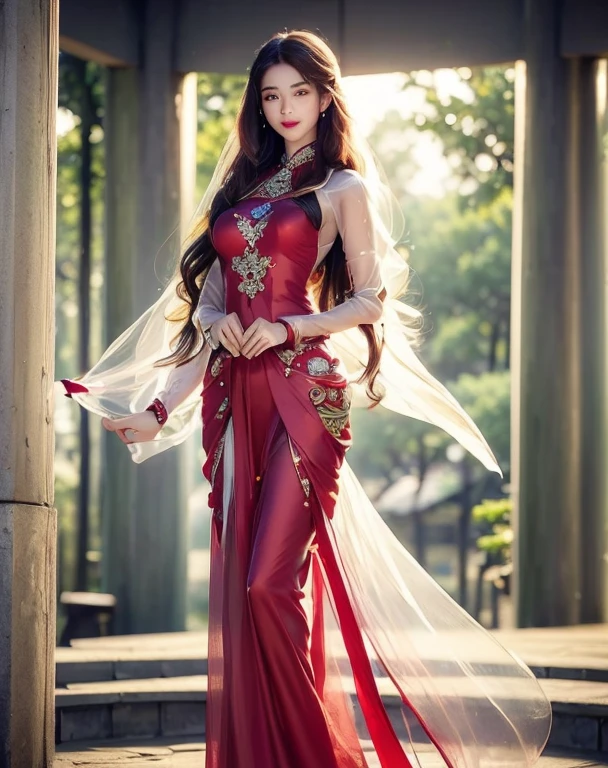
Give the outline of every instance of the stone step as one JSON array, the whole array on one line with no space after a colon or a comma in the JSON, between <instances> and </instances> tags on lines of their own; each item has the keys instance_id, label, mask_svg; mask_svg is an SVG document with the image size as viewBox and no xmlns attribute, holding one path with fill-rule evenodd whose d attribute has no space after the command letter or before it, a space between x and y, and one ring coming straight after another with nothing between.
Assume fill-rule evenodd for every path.
<instances>
[{"instance_id":1,"label":"stone step","mask_svg":"<svg viewBox=\"0 0 608 768\"><path fill-rule=\"evenodd\" d=\"M139 766L154 762L158 768L200 768L204 765L205 755L205 742L177 737L142 741L134 739L96 742L84 745L60 745L57 749L53 768L75 768L93 764L98 768L120 768L120 766ZM542 756L535 768L604 768L608 763L598 759L591 759L581 754L547 753ZM422 752L421 759L422 768L444 768L444 763L434 754ZM360 740L370 768L379 768L379 763L368 740Z\"/></svg>"},{"instance_id":2,"label":"stone step","mask_svg":"<svg viewBox=\"0 0 608 768\"><path fill-rule=\"evenodd\" d=\"M56 742L61 743L97 739L132 737L150 738L160 736L203 736L205 731L205 709L207 680L204 675L140 680L125 680L91 683L74 683L56 690ZM608 753L608 683L547 679L540 682L553 707L554 723L549 743L550 747L581 750L590 755ZM400 739L406 737L399 698L388 680L380 679L379 688L385 705ZM509 692L508 680L494 680L496 697L505 699ZM414 727L413 738L424 739ZM361 714L357 712L358 722L362 725ZM346 690L353 684L345 680Z\"/></svg>"},{"instance_id":3,"label":"stone step","mask_svg":"<svg viewBox=\"0 0 608 768\"><path fill-rule=\"evenodd\" d=\"M173 633L119 636L74 640L71 648L56 648L56 676L58 686L74 683L157 677L171 677L207 674L206 650L207 646L207 632L177 632ZM539 678L608 682L608 625L585 625L577 627L513 630L504 630L493 633L502 644L513 651L528 664ZM446 664L437 665L445 675ZM483 668L483 660L476 665Z\"/></svg>"},{"instance_id":4,"label":"stone step","mask_svg":"<svg viewBox=\"0 0 608 768\"><path fill-rule=\"evenodd\" d=\"M101 648L97 649L75 648L57 648L55 656L56 664L56 686L61 687L72 683L101 682L118 680L205 675L207 671L206 649L185 647L149 648L145 647L138 649L123 649Z\"/></svg>"}]
</instances>

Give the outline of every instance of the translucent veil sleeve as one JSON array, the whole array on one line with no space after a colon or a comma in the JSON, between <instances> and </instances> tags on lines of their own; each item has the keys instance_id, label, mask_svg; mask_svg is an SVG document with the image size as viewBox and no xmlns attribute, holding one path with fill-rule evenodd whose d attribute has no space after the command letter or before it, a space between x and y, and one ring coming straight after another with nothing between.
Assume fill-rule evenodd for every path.
<instances>
[{"instance_id":1,"label":"translucent veil sleeve","mask_svg":"<svg viewBox=\"0 0 608 768\"><path fill-rule=\"evenodd\" d=\"M297 339L340 332L361 324L370 324L379 320L382 314L382 301L380 297L383 287L380 262L372 213L366 190L361 178L355 172L343 171L348 180L343 184L339 195L328 197L326 191L321 190L319 196L327 198L339 232L341 236L352 287L352 295L343 303L324 312L306 315L286 316L282 318L292 325Z\"/></svg>"},{"instance_id":2,"label":"translucent veil sleeve","mask_svg":"<svg viewBox=\"0 0 608 768\"><path fill-rule=\"evenodd\" d=\"M354 296L343 304L326 312L307 316L286 317L303 336L318 333L331 333L331 346L347 370L353 392L353 406L367 406L371 404L363 385L357 383L367 361L368 351L366 339L356 326L360 323L376 323L378 336L384 340L377 386L383 394L381 405L389 410L439 426L460 443L488 469L502 474L494 455L477 426L447 389L426 369L412 348L412 321L420 321L421 314L401 300L409 282L409 268L406 260L395 247L395 241L389 231L390 207L393 203L390 191L379 181L374 185L353 171L337 171L318 193L334 213L337 230L343 237L345 251L353 282ZM383 303L378 295L383 288L387 291Z\"/></svg>"},{"instance_id":3,"label":"translucent veil sleeve","mask_svg":"<svg viewBox=\"0 0 608 768\"><path fill-rule=\"evenodd\" d=\"M155 439L148 442L132 443L127 446L134 462L140 463L149 457L181 443L196 429L201 428L200 409L200 390L210 351L201 339L197 354L187 364L180 366L155 367L154 363L172 352L172 340L179 327L166 319L180 304L176 291L178 278L174 278L157 301L110 345L96 365L77 381L63 380L62 384L69 396L93 413L112 418L119 417L144 410L156 396L167 406L169 418ZM192 319L197 327L206 327L224 314L224 296L221 270L217 261L211 266Z\"/></svg>"},{"instance_id":4,"label":"translucent veil sleeve","mask_svg":"<svg viewBox=\"0 0 608 768\"><path fill-rule=\"evenodd\" d=\"M201 332L209 327L217 320L225 315L225 288L223 275L219 258L214 261L214 262L209 270L200 296L198 305L193 316L193 322L197 325Z\"/></svg>"},{"instance_id":5,"label":"translucent veil sleeve","mask_svg":"<svg viewBox=\"0 0 608 768\"><path fill-rule=\"evenodd\" d=\"M152 456L184 441L200 424L200 393L196 391L196 380L200 374L200 382L209 356L209 349L201 341L196 357L181 370L173 366L155 366L156 362L172 353L174 337L180 327L166 318L184 305L175 292L179 278L175 277L167 286L157 301L151 306L109 346L95 365L76 381L66 379L56 383L56 394L66 393L86 409L100 416L116 418L143 411L154 399L170 388L173 407L166 422L154 441L128 444L134 462L139 463Z\"/></svg>"}]
</instances>

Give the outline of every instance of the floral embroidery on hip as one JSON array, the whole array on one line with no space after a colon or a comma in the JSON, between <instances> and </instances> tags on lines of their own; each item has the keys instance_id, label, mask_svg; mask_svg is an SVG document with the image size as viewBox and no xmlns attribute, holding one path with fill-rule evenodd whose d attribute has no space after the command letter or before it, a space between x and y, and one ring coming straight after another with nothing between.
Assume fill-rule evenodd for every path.
<instances>
[{"instance_id":1,"label":"floral embroidery on hip","mask_svg":"<svg viewBox=\"0 0 608 768\"><path fill-rule=\"evenodd\" d=\"M327 430L333 437L340 439L344 430L349 426L351 395L348 387L336 387L319 385L310 389L309 396Z\"/></svg>"}]
</instances>

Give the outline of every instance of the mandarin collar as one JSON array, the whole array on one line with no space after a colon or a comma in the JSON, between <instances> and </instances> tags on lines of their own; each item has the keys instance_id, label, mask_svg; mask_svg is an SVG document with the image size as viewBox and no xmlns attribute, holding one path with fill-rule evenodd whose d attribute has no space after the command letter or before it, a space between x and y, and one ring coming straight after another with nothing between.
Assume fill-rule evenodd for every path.
<instances>
[{"instance_id":1,"label":"mandarin collar","mask_svg":"<svg viewBox=\"0 0 608 768\"><path fill-rule=\"evenodd\" d=\"M295 151L289 159L285 151L281 157L280 166L292 169L304 163L314 159L316 151L316 140L314 140Z\"/></svg>"}]
</instances>

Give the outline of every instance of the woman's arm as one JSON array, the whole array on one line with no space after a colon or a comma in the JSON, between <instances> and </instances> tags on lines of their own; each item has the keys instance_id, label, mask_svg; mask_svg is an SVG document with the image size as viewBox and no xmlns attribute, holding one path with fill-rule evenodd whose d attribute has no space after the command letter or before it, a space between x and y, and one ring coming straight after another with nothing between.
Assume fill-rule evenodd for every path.
<instances>
[{"instance_id":1,"label":"woman's arm","mask_svg":"<svg viewBox=\"0 0 608 768\"><path fill-rule=\"evenodd\" d=\"M207 275L201 293L198 305L193 315L193 321L203 333L208 328L215 346L221 343L234 357L239 355L243 337L243 329L237 313L225 314L225 286L219 258L216 258Z\"/></svg>"},{"instance_id":2,"label":"woman's arm","mask_svg":"<svg viewBox=\"0 0 608 768\"><path fill-rule=\"evenodd\" d=\"M197 307L193 315L193 323L198 326L201 332L211 327L212 324L225 316L225 292L224 281L219 258L216 258L209 270L202 289Z\"/></svg>"},{"instance_id":3,"label":"woman's arm","mask_svg":"<svg viewBox=\"0 0 608 768\"><path fill-rule=\"evenodd\" d=\"M208 356L204 354L205 348L204 343L200 351L194 358L184 365L175 368L170 372L165 388L156 396L162 401L169 414L185 400L203 380ZM225 295L223 279L219 259L216 259L209 270L202 288L197 307L192 317L192 322L201 332L211 326L217 321L225 317L224 305L225 301Z\"/></svg>"},{"instance_id":4,"label":"woman's arm","mask_svg":"<svg viewBox=\"0 0 608 768\"><path fill-rule=\"evenodd\" d=\"M364 184L358 175L348 174L349 183L339 190L329 193L332 208L336 218L337 228L342 238L346 259L346 264L349 271L353 293L345 302L327 311L308 315L291 315L280 318L292 325L297 340L306 337L331 334L363 324L373 323L381 317L383 309L383 286L380 269L380 259L377 252L373 217Z\"/></svg>"},{"instance_id":5,"label":"woman's arm","mask_svg":"<svg viewBox=\"0 0 608 768\"><path fill-rule=\"evenodd\" d=\"M160 400L168 415L184 401L197 387L201 386L208 358L204 345L195 357L186 364L171 370L164 389L156 395L156 399ZM154 440L163 425L157 421L156 415L150 409L116 419L104 418L101 424L109 431L116 432L121 441L127 444L138 442L146 442Z\"/></svg>"},{"instance_id":6,"label":"woman's arm","mask_svg":"<svg viewBox=\"0 0 608 768\"><path fill-rule=\"evenodd\" d=\"M160 399L169 414L186 399L198 387L202 385L208 358L204 344L197 355L187 363L171 370L164 388L156 396Z\"/></svg>"},{"instance_id":7,"label":"woman's arm","mask_svg":"<svg viewBox=\"0 0 608 768\"><path fill-rule=\"evenodd\" d=\"M196 388L201 386L209 356L206 344L202 343L200 350L189 362L170 371L165 386L156 396L170 415ZM202 289L197 307L191 320L202 336L202 330L225 318L223 277L217 260L210 269ZM117 419L104 418L102 422L103 426L110 431L114 431L125 444L154 440L161 428L153 412L147 410Z\"/></svg>"}]
</instances>

